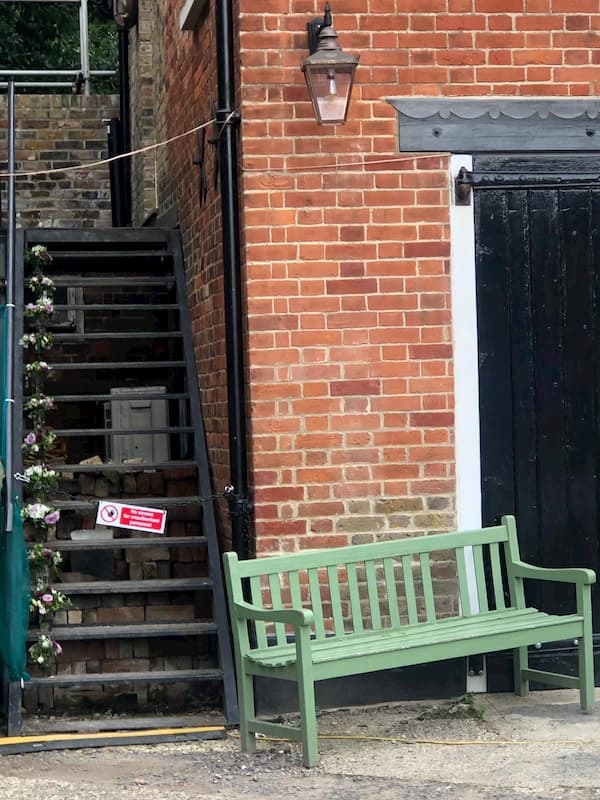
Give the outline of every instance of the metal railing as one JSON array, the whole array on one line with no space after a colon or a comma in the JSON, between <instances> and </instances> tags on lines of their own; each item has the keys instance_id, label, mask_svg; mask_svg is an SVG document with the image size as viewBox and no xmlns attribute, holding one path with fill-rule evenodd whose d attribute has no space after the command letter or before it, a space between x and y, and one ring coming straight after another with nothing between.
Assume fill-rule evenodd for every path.
<instances>
[{"instance_id":1,"label":"metal railing","mask_svg":"<svg viewBox=\"0 0 600 800\"><path fill-rule=\"evenodd\" d=\"M5 301L5 356L4 363L5 373L3 382L4 392L2 413L4 417L2 449L5 461L4 465L5 473L5 532L10 533L13 529L13 517L14 467L13 463L14 449L13 437L15 408L14 395L14 328L15 306L15 253L16 231L15 182L15 85L10 81L8 88L8 151L7 166L8 170L7 191L6 250Z\"/></svg>"},{"instance_id":2,"label":"metal railing","mask_svg":"<svg viewBox=\"0 0 600 800\"><path fill-rule=\"evenodd\" d=\"M78 68L66 70L41 69L37 70L21 69L0 70L0 88L8 88L9 83L13 81L15 88L71 88L77 93L90 94L90 78L112 77L116 74L116 70L91 70L89 55L89 33L88 0L0 0L0 4L7 4L24 3L41 5L46 4L79 4L79 24L80 64ZM54 75L58 80L20 81L19 78L49 77ZM66 77L72 77L72 81L59 80Z\"/></svg>"}]
</instances>

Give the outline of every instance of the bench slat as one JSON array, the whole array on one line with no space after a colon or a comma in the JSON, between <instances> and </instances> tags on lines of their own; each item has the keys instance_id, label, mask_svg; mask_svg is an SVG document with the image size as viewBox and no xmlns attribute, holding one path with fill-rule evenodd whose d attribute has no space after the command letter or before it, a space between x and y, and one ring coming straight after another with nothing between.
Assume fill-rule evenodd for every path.
<instances>
[{"instance_id":1,"label":"bench slat","mask_svg":"<svg viewBox=\"0 0 600 800\"><path fill-rule=\"evenodd\" d=\"M281 592L281 587L278 575L269 575L269 587L271 598L272 607L275 609L282 609L283 607ZM286 634L285 625L282 623L276 623L274 626L275 636L278 644L286 644Z\"/></svg>"},{"instance_id":2,"label":"bench slat","mask_svg":"<svg viewBox=\"0 0 600 800\"><path fill-rule=\"evenodd\" d=\"M383 562L386 594L391 625L393 627L399 628L401 624L400 615L398 606L397 589L396 582L397 580L395 572L394 560L390 558L385 558Z\"/></svg>"},{"instance_id":3,"label":"bench slat","mask_svg":"<svg viewBox=\"0 0 600 800\"><path fill-rule=\"evenodd\" d=\"M489 608L486 587L486 582L483 555L483 550L481 545L475 545L472 549L473 554L479 610L480 612L487 612Z\"/></svg>"},{"instance_id":4,"label":"bench slat","mask_svg":"<svg viewBox=\"0 0 600 800\"><path fill-rule=\"evenodd\" d=\"M250 579L250 588L252 603L259 608L264 608L262 587L260 577L256 576L252 576ZM257 647L260 648L267 648L267 635L265 622L255 622L255 632Z\"/></svg>"},{"instance_id":5,"label":"bench slat","mask_svg":"<svg viewBox=\"0 0 600 800\"><path fill-rule=\"evenodd\" d=\"M426 619L428 622L436 620L436 611L433 591L431 569L429 553L421 553L420 558L421 574L425 607Z\"/></svg>"},{"instance_id":6,"label":"bench slat","mask_svg":"<svg viewBox=\"0 0 600 800\"><path fill-rule=\"evenodd\" d=\"M346 567L348 583L353 630L356 633L364 631L361 606L356 563L348 563Z\"/></svg>"},{"instance_id":7,"label":"bench slat","mask_svg":"<svg viewBox=\"0 0 600 800\"><path fill-rule=\"evenodd\" d=\"M577 624L583 620L580 615L550 615L532 608L507 612L492 619L486 619L486 615L468 618L444 620L404 627L401 631L391 629L381 632L370 632L313 642L313 659L316 664L371 655L375 660L375 655L396 651L406 651L413 648L435 645L452 646L460 642L525 630L535 630L540 632L540 638L543 639L542 629L558 624ZM253 651L246 657L249 661L266 666L274 667L295 662L295 649L292 644L282 648L271 648ZM534 634L531 641L537 641Z\"/></svg>"},{"instance_id":8,"label":"bench slat","mask_svg":"<svg viewBox=\"0 0 600 800\"><path fill-rule=\"evenodd\" d=\"M375 558L396 557L415 553L415 537L401 540L394 540L322 550L306 550L286 555L240 561L236 565L237 575L241 578L273 572L283 572L294 568L301 569L338 565L350 562L356 563ZM475 531L437 534L418 538L418 552L446 551L467 545L486 544L495 541L507 541L507 530L503 525Z\"/></svg>"},{"instance_id":9,"label":"bench slat","mask_svg":"<svg viewBox=\"0 0 600 800\"><path fill-rule=\"evenodd\" d=\"M472 613L467 574L467 570L465 552L465 548L457 548L456 553L457 570L460 605L462 613L465 617L470 617Z\"/></svg>"},{"instance_id":10,"label":"bench slat","mask_svg":"<svg viewBox=\"0 0 600 800\"><path fill-rule=\"evenodd\" d=\"M495 606L497 610L502 610L506 608L504 596L503 581L498 542L490 543L489 549L491 565L494 596Z\"/></svg>"},{"instance_id":11,"label":"bench slat","mask_svg":"<svg viewBox=\"0 0 600 800\"><path fill-rule=\"evenodd\" d=\"M365 562L365 569L367 581L367 586L371 623L372 630L380 630L382 626L381 611L379 603L378 587L377 582L376 566L374 560L369 560Z\"/></svg>"},{"instance_id":12,"label":"bench slat","mask_svg":"<svg viewBox=\"0 0 600 800\"><path fill-rule=\"evenodd\" d=\"M300 576L299 571L295 570L287 573L292 608L302 608L304 605L302 601L302 593L300 581Z\"/></svg>"},{"instance_id":13,"label":"bench slat","mask_svg":"<svg viewBox=\"0 0 600 800\"><path fill-rule=\"evenodd\" d=\"M329 585L332 609L332 617L335 635L344 635L344 622L342 610L342 604L339 581L339 573L337 567L331 566L327 568L328 574Z\"/></svg>"},{"instance_id":14,"label":"bench slat","mask_svg":"<svg viewBox=\"0 0 600 800\"><path fill-rule=\"evenodd\" d=\"M314 624L316 637L320 639L325 637L325 629L323 613L323 606L320 588L319 573L317 568L308 569L308 577L310 593L310 606L314 615Z\"/></svg>"},{"instance_id":15,"label":"bench slat","mask_svg":"<svg viewBox=\"0 0 600 800\"><path fill-rule=\"evenodd\" d=\"M412 567L412 559L410 555L404 555L401 560L402 562L405 590L405 595L407 606L408 624L417 624L418 620L418 615L414 582Z\"/></svg>"}]
</instances>

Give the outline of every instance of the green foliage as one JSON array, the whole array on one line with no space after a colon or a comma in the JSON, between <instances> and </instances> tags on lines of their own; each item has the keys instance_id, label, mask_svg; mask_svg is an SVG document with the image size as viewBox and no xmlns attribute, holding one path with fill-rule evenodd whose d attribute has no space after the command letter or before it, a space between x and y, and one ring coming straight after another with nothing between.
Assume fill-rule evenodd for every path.
<instances>
[{"instance_id":1,"label":"green foliage","mask_svg":"<svg viewBox=\"0 0 600 800\"><path fill-rule=\"evenodd\" d=\"M56 4L18 3L11 4L2 3L0 7L0 69L77 69L80 63L79 26L79 8L77 4ZM106 18L94 4L89 6L89 37L90 67L94 70L112 70L118 67L118 33L116 25L112 20ZM116 81L92 81L92 92L116 91Z\"/></svg>"}]
</instances>

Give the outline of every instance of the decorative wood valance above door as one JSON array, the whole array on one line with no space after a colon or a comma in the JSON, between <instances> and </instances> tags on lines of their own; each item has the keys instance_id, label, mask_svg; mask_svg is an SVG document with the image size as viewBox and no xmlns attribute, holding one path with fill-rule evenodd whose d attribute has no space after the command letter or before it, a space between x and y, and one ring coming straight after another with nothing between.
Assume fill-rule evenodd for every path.
<instances>
[{"instance_id":1,"label":"decorative wood valance above door","mask_svg":"<svg viewBox=\"0 0 600 800\"><path fill-rule=\"evenodd\" d=\"M462 153L501 152L561 152L600 151L600 99L592 98L504 98L500 97L460 98L441 98L391 97L386 99L398 110L400 152L443 152Z\"/></svg>"}]
</instances>

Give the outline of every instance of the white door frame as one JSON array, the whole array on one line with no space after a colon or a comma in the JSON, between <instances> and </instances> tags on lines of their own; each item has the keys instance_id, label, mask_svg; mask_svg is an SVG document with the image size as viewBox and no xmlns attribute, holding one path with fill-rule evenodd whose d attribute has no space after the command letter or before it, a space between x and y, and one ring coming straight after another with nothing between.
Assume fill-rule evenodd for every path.
<instances>
[{"instance_id":1,"label":"white door frame","mask_svg":"<svg viewBox=\"0 0 600 800\"><path fill-rule=\"evenodd\" d=\"M454 180L461 168L472 170L472 157L468 155L452 155L450 162L450 175L451 277L453 352L455 383L455 439L457 523L459 531L481 528L482 520L478 362L475 254L475 235L473 202L467 206L458 206L454 201ZM467 675L467 691L486 691L487 683L485 669L482 675ZM472 559L467 558L470 600L472 608L478 608L478 604Z\"/></svg>"}]
</instances>

